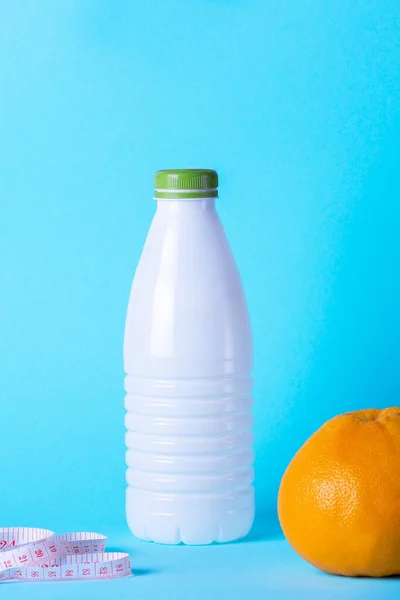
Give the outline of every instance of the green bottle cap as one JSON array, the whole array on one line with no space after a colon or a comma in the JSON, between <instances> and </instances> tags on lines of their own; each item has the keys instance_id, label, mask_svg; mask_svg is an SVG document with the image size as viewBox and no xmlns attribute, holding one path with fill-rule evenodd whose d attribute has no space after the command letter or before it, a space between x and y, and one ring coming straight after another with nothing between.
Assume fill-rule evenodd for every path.
<instances>
[{"instance_id":1,"label":"green bottle cap","mask_svg":"<svg viewBox=\"0 0 400 600\"><path fill-rule=\"evenodd\" d=\"M155 198L174 199L199 198L209 198L218 196L218 175L216 171L208 169L172 169L170 170L163 170L156 172L154 179L155 193Z\"/></svg>"}]
</instances>

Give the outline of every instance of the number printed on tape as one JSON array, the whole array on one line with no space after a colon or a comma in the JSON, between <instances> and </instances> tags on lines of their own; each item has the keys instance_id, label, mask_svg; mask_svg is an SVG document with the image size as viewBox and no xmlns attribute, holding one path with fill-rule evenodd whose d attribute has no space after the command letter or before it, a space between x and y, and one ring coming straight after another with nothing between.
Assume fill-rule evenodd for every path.
<instances>
[{"instance_id":1,"label":"number printed on tape","mask_svg":"<svg viewBox=\"0 0 400 600\"><path fill-rule=\"evenodd\" d=\"M0 528L0 582L15 580L30 582L45 581L88 579L104 579L131 576L131 571L129 555L121 552L105 552L106 537L96 533L72 533L57 535L48 530L31 528Z\"/></svg>"}]
</instances>

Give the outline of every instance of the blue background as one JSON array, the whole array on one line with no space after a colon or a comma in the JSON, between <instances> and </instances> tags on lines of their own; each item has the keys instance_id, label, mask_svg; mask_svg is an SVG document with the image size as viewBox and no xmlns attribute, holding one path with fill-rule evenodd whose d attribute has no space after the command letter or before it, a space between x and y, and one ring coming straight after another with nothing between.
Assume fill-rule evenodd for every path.
<instances>
[{"instance_id":1,"label":"blue background","mask_svg":"<svg viewBox=\"0 0 400 600\"><path fill-rule=\"evenodd\" d=\"M138 543L144 565L160 561L211 559L217 578L219 560L244 561L253 552L259 552L261 573L281 555L294 566L280 575L283 587L291 573L306 573L317 595L322 584L342 593L341 585L352 585L319 574L299 560L282 540L268 546L269 532L279 535L273 515L280 477L293 454L305 439L330 416L346 410L398 404L400 381L398 357L400 289L398 279L399 252L400 48L400 5L398 0L130 0L4 0L0 2L0 316L1 476L0 511L4 525L37 525L61 530L98 529L106 533L124 530L124 448L122 342L125 312L133 273L155 208L152 198L152 177L155 169L173 167L215 167L220 174L219 210L243 277L251 313L256 348L255 385L256 483L258 523L249 544L210 549L163 549ZM168 584L161 574L129 587L151 592ZM272 584L256 578L262 588Z\"/></svg>"}]
</instances>

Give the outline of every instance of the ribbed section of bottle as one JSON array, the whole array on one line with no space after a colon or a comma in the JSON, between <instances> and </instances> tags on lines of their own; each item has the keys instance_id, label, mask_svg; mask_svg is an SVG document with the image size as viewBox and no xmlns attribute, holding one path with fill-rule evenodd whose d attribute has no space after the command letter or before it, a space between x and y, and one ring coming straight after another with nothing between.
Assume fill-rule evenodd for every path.
<instances>
[{"instance_id":1,"label":"ribbed section of bottle","mask_svg":"<svg viewBox=\"0 0 400 600\"><path fill-rule=\"evenodd\" d=\"M143 540L171 544L183 542L187 544L208 544L214 541L226 542L245 536L250 529L254 518L253 454L251 377L245 373L218 378L188 379L148 379L128 375L125 380L126 395L125 400L126 415L127 475L127 521L135 536Z\"/></svg>"}]
</instances>

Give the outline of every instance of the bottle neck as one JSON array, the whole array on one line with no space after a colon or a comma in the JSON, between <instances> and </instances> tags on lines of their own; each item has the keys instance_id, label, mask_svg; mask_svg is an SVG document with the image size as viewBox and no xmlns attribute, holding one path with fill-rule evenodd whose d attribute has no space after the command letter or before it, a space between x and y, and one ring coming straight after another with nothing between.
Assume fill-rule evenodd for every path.
<instances>
[{"instance_id":1,"label":"bottle neck","mask_svg":"<svg viewBox=\"0 0 400 600\"><path fill-rule=\"evenodd\" d=\"M215 198L194 198L186 199L178 198L162 199L156 198L157 202L157 210L178 212L193 212L209 210L214 210L215 206Z\"/></svg>"}]
</instances>

